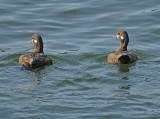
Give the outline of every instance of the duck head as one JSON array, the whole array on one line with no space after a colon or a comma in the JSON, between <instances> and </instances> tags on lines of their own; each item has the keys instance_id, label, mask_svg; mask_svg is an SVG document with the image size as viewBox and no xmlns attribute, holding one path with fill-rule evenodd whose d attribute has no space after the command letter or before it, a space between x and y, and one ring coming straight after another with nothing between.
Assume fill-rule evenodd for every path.
<instances>
[{"instance_id":1,"label":"duck head","mask_svg":"<svg viewBox=\"0 0 160 119\"><path fill-rule=\"evenodd\" d=\"M37 34L33 34L32 36L32 40L29 41L32 42L34 46L34 51L32 52L39 53L43 53L43 44L42 37L41 36Z\"/></svg>"},{"instance_id":2,"label":"duck head","mask_svg":"<svg viewBox=\"0 0 160 119\"><path fill-rule=\"evenodd\" d=\"M120 45L116 51L127 51L127 46L129 42L129 37L127 32L123 30L119 30L115 36L113 36L120 40Z\"/></svg>"}]
</instances>

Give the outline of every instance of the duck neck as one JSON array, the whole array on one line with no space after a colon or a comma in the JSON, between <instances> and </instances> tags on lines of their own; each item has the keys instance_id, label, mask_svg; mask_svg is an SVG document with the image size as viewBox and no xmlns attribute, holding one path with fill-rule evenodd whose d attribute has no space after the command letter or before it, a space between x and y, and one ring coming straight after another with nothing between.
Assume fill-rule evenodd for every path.
<instances>
[{"instance_id":1,"label":"duck neck","mask_svg":"<svg viewBox=\"0 0 160 119\"><path fill-rule=\"evenodd\" d=\"M121 41L120 45L117 49L116 51L120 52L121 51L127 51L127 46L129 42L129 38L127 41L127 39L123 39L125 40Z\"/></svg>"},{"instance_id":2,"label":"duck neck","mask_svg":"<svg viewBox=\"0 0 160 119\"><path fill-rule=\"evenodd\" d=\"M39 44L39 43L35 45L34 48L34 52L37 53L43 53L43 44Z\"/></svg>"}]
</instances>

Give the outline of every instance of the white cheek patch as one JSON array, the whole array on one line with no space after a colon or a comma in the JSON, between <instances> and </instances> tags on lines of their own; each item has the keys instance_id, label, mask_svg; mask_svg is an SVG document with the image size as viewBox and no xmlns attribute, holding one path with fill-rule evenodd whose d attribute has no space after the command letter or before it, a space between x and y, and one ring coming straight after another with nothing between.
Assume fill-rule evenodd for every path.
<instances>
[{"instance_id":1,"label":"white cheek patch","mask_svg":"<svg viewBox=\"0 0 160 119\"><path fill-rule=\"evenodd\" d=\"M120 37L123 41L124 37L123 36Z\"/></svg>"},{"instance_id":2,"label":"white cheek patch","mask_svg":"<svg viewBox=\"0 0 160 119\"><path fill-rule=\"evenodd\" d=\"M34 40L34 43L37 43L37 40Z\"/></svg>"}]
</instances>

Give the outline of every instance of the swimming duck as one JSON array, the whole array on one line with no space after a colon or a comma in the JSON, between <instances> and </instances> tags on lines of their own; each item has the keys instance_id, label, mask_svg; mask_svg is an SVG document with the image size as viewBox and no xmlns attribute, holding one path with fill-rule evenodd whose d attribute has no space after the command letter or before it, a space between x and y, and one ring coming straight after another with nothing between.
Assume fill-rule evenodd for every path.
<instances>
[{"instance_id":1,"label":"swimming duck","mask_svg":"<svg viewBox=\"0 0 160 119\"><path fill-rule=\"evenodd\" d=\"M43 43L42 38L41 36L37 34L33 34L32 36L32 40L29 41L32 42L34 45L34 51L30 53L26 53L26 54L20 56L19 59L19 63L23 66L28 69L33 69L43 66L48 65L52 65L52 61L51 59L46 56L48 55L44 55L43 48Z\"/></svg>"},{"instance_id":2,"label":"swimming duck","mask_svg":"<svg viewBox=\"0 0 160 119\"><path fill-rule=\"evenodd\" d=\"M111 63L115 64L117 63L122 64L126 64L134 62L137 60L138 60L138 58L134 53L130 52L127 50L127 46L129 42L129 37L127 32L123 30L119 30L115 36L113 36L120 40L120 45L115 52L114 52L110 54L109 55L107 59L108 62Z\"/></svg>"}]
</instances>

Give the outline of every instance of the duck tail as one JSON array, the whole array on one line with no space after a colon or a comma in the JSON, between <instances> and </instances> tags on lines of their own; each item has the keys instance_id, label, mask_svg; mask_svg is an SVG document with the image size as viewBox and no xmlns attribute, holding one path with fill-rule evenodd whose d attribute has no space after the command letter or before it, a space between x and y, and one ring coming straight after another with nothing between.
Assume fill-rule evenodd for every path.
<instances>
[{"instance_id":1,"label":"duck tail","mask_svg":"<svg viewBox=\"0 0 160 119\"><path fill-rule=\"evenodd\" d=\"M130 57L127 55L123 55L119 57L118 60L119 60L121 64L126 64L130 63Z\"/></svg>"}]
</instances>

